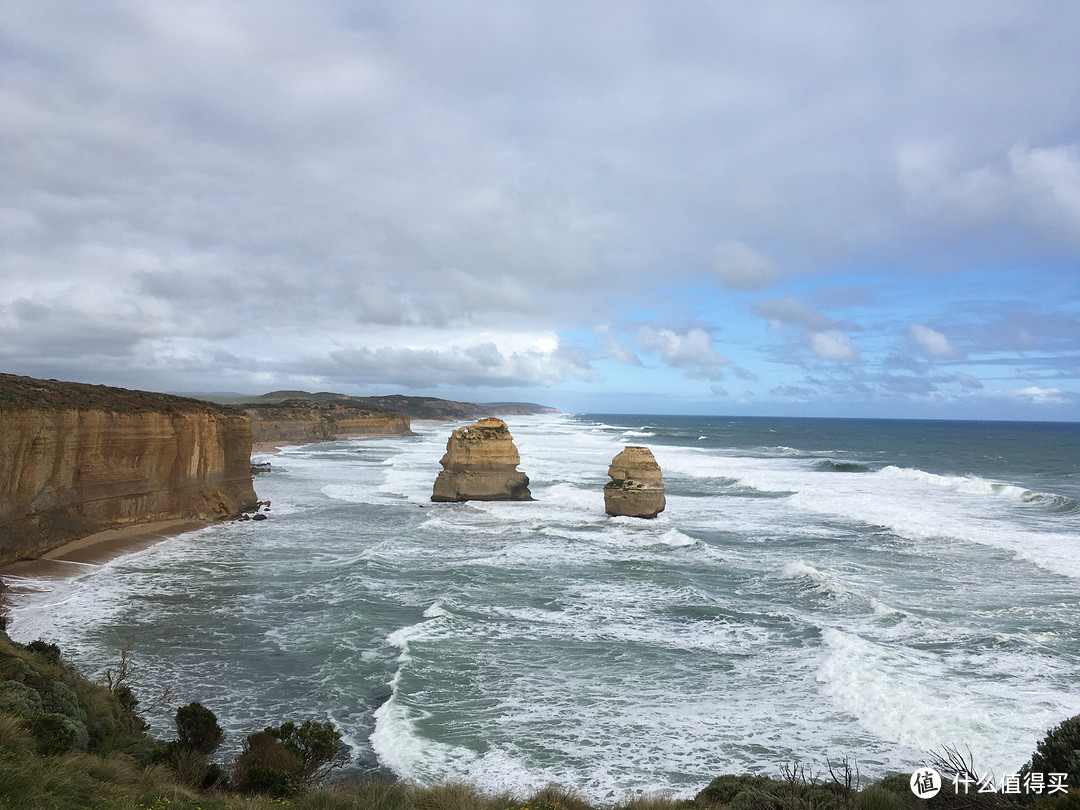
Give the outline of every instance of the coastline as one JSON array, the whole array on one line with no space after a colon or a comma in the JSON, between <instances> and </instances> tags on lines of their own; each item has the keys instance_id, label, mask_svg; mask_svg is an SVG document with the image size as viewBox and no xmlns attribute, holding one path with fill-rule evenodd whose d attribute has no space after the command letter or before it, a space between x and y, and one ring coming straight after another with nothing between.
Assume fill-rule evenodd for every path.
<instances>
[{"instance_id":1,"label":"coastline","mask_svg":"<svg viewBox=\"0 0 1080 810\"><path fill-rule=\"evenodd\" d=\"M175 519L141 524L98 532L72 541L48 552L39 558L17 561L0 567L0 575L8 591L23 592L32 589L18 580L62 579L71 578L85 572L87 566L100 566L124 555L145 549L167 538L195 531L211 525L211 521L187 519Z\"/></svg>"}]
</instances>

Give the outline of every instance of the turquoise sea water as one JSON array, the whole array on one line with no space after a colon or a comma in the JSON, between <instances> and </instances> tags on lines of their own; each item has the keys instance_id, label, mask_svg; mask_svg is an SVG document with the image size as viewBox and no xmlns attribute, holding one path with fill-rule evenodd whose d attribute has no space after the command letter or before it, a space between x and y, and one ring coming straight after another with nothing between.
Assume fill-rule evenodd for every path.
<instances>
[{"instance_id":1,"label":"turquoise sea water","mask_svg":"<svg viewBox=\"0 0 1080 810\"><path fill-rule=\"evenodd\" d=\"M544 416L508 417L536 502L433 504L428 500L451 425L420 425L418 438L359 440L295 448L267 457L274 470L255 479L259 497L273 501L269 521L224 524L176 538L18 598L10 628L15 639L54 639L89 675L100 673L130 641L147 698L157 684L171 685L178 704L198 699L218 713L234 754L244 734L287 719L330 719L344 732L356 768L382 768L423 782L467 778L486 788L527 790L555 780L601 801L649 790L690 796L720 772L777 773L781 764L799 761L816 770L845 755L857 760L863 778L913 769L944 743L970 747L977 766L1001 773L1018 769L1048 728L1080 711L1080 425L676 417ZM654 521L605 517L601 490L611 458L626 444L647 444L663 469L669 507ZM153 717L156 732L170 734L170 716Z\"/></svg>"}]
</instances>

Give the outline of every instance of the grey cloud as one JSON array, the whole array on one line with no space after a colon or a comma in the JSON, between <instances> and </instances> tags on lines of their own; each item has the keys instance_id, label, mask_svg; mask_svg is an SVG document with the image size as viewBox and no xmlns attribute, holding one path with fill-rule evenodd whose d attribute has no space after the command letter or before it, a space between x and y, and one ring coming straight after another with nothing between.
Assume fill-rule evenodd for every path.
<instances>
[{"instance_id":1,"label":"grey cloud","mask_svg":"<svg viewBox=\"0 0 1080 810\"><path fill-rule=\"evenodd\" d=\"M979 379L972 375L961 372L957 372L955 376L956 381L964 388L977 390L984 387L982 383Z\"/></svg>"},{"instance_id":2,"label":"grey cloud","mask_svg":"<svg viewBox=\"0 0 1080 810\"><path fill-rule=\"evenodd\" d=\"M801 326L805 329L819 331L837 327L836 322L817 311L796 301L792 296L782 298L766 300L755 304L752 309L756 314L768 320L770 327L777 332L787 325Z\"/></svg>"},{"instance_id":3,"label":"grey cloud","mask_svg":"<svg viewBox=\"0 0 1080 810\"><path fill-rule=\"evenodd\" d=\"M502 352L492 343L458 349L452 348L441 350L427 349L363 348L351 347L330 352L326 363L311 357L309 369L323 379L353 385L389 384L421 389L434 386L519 387L551 386L568 378L583 380L596 380L596 374L580 354L572 350L550 353L535 351Z\"/></svg>"},{"instance_id":4,"label":"grey cloud","mask_svg":"<svg viewBox=\"0 0 1080 810\"><path fill-rule=\"evenodd\" d=\"M732 289L747 290L757 290L766 288L774 284L780 277L774 261L736 240L729 240L719 244L714 251L713 260L713 268L716 276L723 285Z\"/></svg>"},{"instance_id":5,"label":"grey cloud","mask_svg":"<svg viewBox=\"0 0 1080 810\"><path fill-rule=\"evenodd\" d=\"M8 362L105 363L105 357L219 358L224 374L248 375L229 358L257 358L270 374L301 374L309 362L336 374L346 346L365 346L353 359L373 378L415 380L403 351L442 381L438 356L469 380L589 379L587 362L559 353L531 355L504 334L588 331L597 321L624 322L629 308L658 308L657 321L688 315L657 301L656 289L701 284L715 251L718 264L709 278L741 291L808 274L833 272L870 257L897 267L926 250L947 267L965 265L977 244L996 258L1074 255L1077 242L1077 145L1072 139L1080 108L1080 8L1073 4L955 3L912 8L881 4L723 4L690 7L644 2L289 4L101 0L56 13L45 4L15 4L6 9L0 99L0 342ZM759 304L761 318L803 331L788 357L853 362L852 326L787 297ZM728 363L685 325L644 342L670 365L713 380ZM1018 346L1053 348L1069 343L1042 324L1015 321L1009 334ZM485 370L454 365L469 358L448 344L470 329ZM392 326L422 330L425 345L402 350ZM971 327L947 332L967 348L994 342ZM264 353L263 328L309 340L278 341L272 358ZM606 350L627 365L641 360L622 341ZM83 290L87 302L64 299L67 287Z\"/></svg>"}]
</instances>

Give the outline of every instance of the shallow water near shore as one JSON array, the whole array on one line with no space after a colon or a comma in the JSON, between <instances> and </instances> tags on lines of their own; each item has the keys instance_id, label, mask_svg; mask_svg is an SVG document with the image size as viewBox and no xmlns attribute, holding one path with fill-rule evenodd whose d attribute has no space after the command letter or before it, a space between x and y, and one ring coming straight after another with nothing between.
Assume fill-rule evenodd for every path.
<instances>
[{"instance_id":1,"label":"shallow water near shore","mask_svg":"<svg viewBox=\"0 0 1080 810\"><path fill-rule=\"evenodd\" d=\"M649 790L690 796L721 772L777 774L782 764L800 760L816 771L844 756L854 758L864 779L916 768L943 743L970 747L977 767L1001 774L1019 768L1047 729L1080 710L1080 425L662 417L508 417L536 502L432 504L429 499L450 425L419 425L422 436L318 444L260 457L274 470L255 479L259 497L273 501L269 521L228 523L167 540L68 580L38 583L40 592L14 594L11 636L55 640L86 674L99 675L131 642L145 699L160 685L171 685L178 705L197 699L216 711L234 754L245 734L288 719L330 719L353 749L353 767L386 769L425 782L466 778L487 789L527 791L557 781L601 802ZM601 490L611 458L626 444L647 444L663 469L669 506L655 521L605 517ZM150 718L161 737L173 733L169 715Z\"/></svg>"}]
</instances>

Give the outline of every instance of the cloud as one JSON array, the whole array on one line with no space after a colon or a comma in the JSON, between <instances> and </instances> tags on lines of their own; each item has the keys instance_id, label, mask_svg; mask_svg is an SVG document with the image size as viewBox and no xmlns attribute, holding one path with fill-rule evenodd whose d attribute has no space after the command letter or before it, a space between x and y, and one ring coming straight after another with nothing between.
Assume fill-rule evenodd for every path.
<instances>
[{"instance_id":1,"label":"cloud","mask_svg":"<svg viewBox=\"0 0 1080 810\"><path fill-rule=\"evenodd\" d=\"M58 18L44 3L14 4L5 16L0 94L0 358L9 369L146 387L152 380L209 391L244 384L273 387L399 385L468 385L605 386L590 364L603 359L621 364L619 385L669 390L672 367L692 381L730 375L733 398L756 376L775 389L802 388L798 368L823 362L882 372L885 335L950 314L945 342L911 335L913 354L941 359L957 345L1016 390L1074 372L1076 318L1069 306L1080 219L1080 5L966 2L907 8L829 0L777 10L769 5L539 2L437 4L407 0L372 7L329 0L290 4L96 0ZM1010 352L1035 350L1043 364L1018 380ZM867 396L852 368L832 368L851 397ZM1026 288L987 281L994 267L1028 280ZM596 323L626 324L618 335L590 335ZM777 290L746 311L746 291ZM1004 301L1023 301L1025 312L1003 313ZM759 317L776 333L761 345Z\"/></svg>"},{"instance_id":2,"label":"cloud","mask_svg":"<svg viewBox=\"0 0 1080 810\"><path fill-rule=\"evenodd\" d=\"M854 363L859 362L860 358L859 352L848 336L837 330L831 330L820 332L811 332L808 336L809 343L812 349L821 359L834 362L847 363Z\"/></svg>"},{"instance_id":3,"label":"cloud","mask_svg":"<svg viewBox=\"0 0 1080 810\"><path fill-rule=\"evenodd\" d=\"M861 361L858 349L840 327L853 325L838 322L811 308L800 303L790 296L756 303L753 307L754 312L768 321L770 329L782 332L786 326L802 327L801 340L820 359L831 362L854 363ZM795 357L794 362L802 362Z\"/></svg>"},{"instance_id":4,"label":"cloud","mask_svg":"<svg viewBox=\"0 0 1080 810\"><path fill-rule=\"evenodd\" d=\"M638 331L638 341L641 351L647 353L657 352L665 364L682 369L690 377L696 379L720 379L723 375L720 367L729 365L730 361L721 355L712 347L710 334L701 328L692 328L681 335L670 329L663 328L657 329L650 326L642 326Z\"/></svg>"},{"instance_id":5,"label":"cloud","mask_svg":"<svg viewBox=\"0 0 1080 810\"><path fill-rule=\"evenodd\" d=\"M713 259L713 267L716 277L725 287L741 290L759 290L773 285L779 278L777 267L773 261L738 241L730 240L720 243L715 249Z\"/></svg>"},{"instance_id":6,"label":"cloud","mask_svg":"<svg viewBox=\"0 0 1080 810\"><path fill-rule=\"evenodd\" d=\"M898 149L896 160L898 184L909 202L918 210L950 226L979 227L992 223L996 229L1039 235L1051 252L1080 245L1080 141L1041 147L1014 144L1002 150L986 163L969 167L955 165L960 161L942 146L923 142L906 144Z\"/></svg>"},{"instance_id":7,"label":"cloud","mask_svg":"<svg viewBox=\"0 0 1080 810\"><path fill-rule=\"evenodd\" d=\"M436 386L461 385L476 387L520 387L551 386L570 378L592 382L598 376L582 353L571 347L560 346L553 350L538 346L531 346L512 351L501 350L493 341L437 348L347 347L329 352L325 361L312 357L310 371L323 379L335 381L358 381L373 385L397 385L419 389Z\"/></svg>"},{"instance_id":8,"label":"cloud","mask_svg":"<svg viewBox=\"0 0 1080 810\"><path fill-rule=\"evenodd\" d=\"M768 321L770 328L776 331L781 331L784 326L791 325L800 326L809 330L821 330L831 328L836 326L835 322L814 309L800 303L790 296L777 299L771 299L753 304L753 311Z\"/></svg>"},{"instance_id":9,"label":"cloud","mask_svg":"<svg viewBox=\"0 0 1080 810\"><path fill-rule=\"evenodd\" d=\"M984 387L981 381L972 375L960 372L957 372L955 376L956 381L964 388L974 390L981 389Z\"/></svg>"},{"instance_id":10,"label":"cloud","mask_svg":"<svg viewBox=\"0 0 1080 810\"><path fill-rule=\"evenodd\" d=\"M938 359L958 359L964 357L964 351L951 344L944 334L924 325L913 324L909 328L909 337L926 356Z\"/></svg>"},{"instance_id":11,"label":"cloud","mask_svg":"<svg viewBox=\"0 0 1080 810\"><path fill-rule=\"evenodd\" d=\"M1028 386L1023 388L999 392L997 394L1003 397L1024 403L1039 406L1054 406L1068 404L1070 400L1062 391L1056 388L1042 388L1038 386Z\"/></svg>"}]
</instances>

